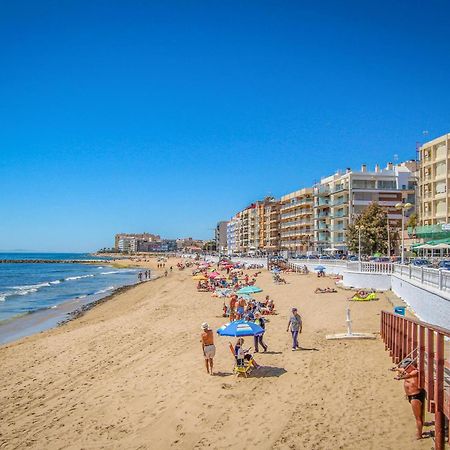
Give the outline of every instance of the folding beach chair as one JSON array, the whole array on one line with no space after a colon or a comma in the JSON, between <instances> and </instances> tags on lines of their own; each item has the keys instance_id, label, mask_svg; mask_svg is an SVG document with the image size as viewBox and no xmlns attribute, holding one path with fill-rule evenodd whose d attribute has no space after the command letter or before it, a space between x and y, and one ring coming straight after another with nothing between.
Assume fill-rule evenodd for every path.
<instances>
[{"instance_id":1,"label":"folding beach chair","mask_svg":"<svg viewBox=\"0 0 450 450\"><path fill-rule=\"evenodd\" d=\"M233 371L238 377L242 373L246 378L253 368L253 364L249 361L245 360L243 360L243 365L240 365L236 356L232 343L230 342L229 344L230 350L233 355L235 362L235 363Z\"/></svg>"}]
</instances>

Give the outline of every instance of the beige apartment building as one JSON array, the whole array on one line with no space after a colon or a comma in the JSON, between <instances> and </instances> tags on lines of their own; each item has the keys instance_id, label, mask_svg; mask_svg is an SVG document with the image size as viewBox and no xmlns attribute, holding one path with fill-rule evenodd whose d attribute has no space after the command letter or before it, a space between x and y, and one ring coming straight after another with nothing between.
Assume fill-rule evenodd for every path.
<instances>
[{"instance_id":1,"label":"beige apartment building","mask_svg":"<svg viewBox=\"0 0 450 450\"><path fill-rule=\"evenodd\" d=\"M287 251L290 255L297 254L304 254L313 249L314 226L313 211L313 188L305 188L285 195L281 197L280 206L280 220L279 224L280 236L280 250Z\"/></svg>"},{"instance_id":2,"label":"beige apartment building","mask_svg":"<svg viewBox=\"0 0 450 450\"><path fill-rule=\"evenodd\" d=\"M316 252L347 252L346 230L356 217L361 214L366 207L375 202L386 208L391 227L399 227L401 219L401 211L396 209L395 205L400 202L415 204L416 177L412 167L413 162L407 162L395 165L390 163L382 170L377 164L372 172L368 170L366 165L362 165L360 171L347 170L322 179L314 188L314 244ZM408 216L414 209L410 209L407 213Z\"/></svg>"},{"instance_id":3,"label":"beige apartment building","mask_svg":"<svg viewBox=\"0 0 450 450\"><path fill-rule=\"evenodd\" d=\"M450 202L449 198L450 168L450 134L446 134L422 145L420 149L419 184L419 200L420 204L419 215L419 219L420 225L425 226L440 225L450 223Z\"/></svg>"},{"instance_id":4,"label":"beige apartment building","mask_svg":"<svg viewBox=\"0 0 450 450\"><path fill-rule=\"evenodd\" d=\"M268 197L261 201L257 201L258 219L259 234L258 251L267 254L277 252L279 249L279 239L280 205L280 201L275 199L272 197Z\"/></svg>"},{"instance_id":5,"label":"beige apartment building","mask_svg":"<svg viewBox=\"0 0 450 450\"><path fill-rule=\"evenodd\" d=\"M257 204L255 202L240 212L239 229L238 236L239 238L237 247L239 252L251 254L257 251L259 247L259 225Z\"/></svg>"}]
</instances>

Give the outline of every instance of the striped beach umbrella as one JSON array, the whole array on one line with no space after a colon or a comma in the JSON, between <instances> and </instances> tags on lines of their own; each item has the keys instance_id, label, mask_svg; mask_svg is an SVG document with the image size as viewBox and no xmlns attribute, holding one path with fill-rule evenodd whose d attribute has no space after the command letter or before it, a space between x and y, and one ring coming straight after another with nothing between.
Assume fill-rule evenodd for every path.
<instances>
[{"instance_id":1,"label":"striped beach umbrella","mask_svg":"<svg viewBox=\"0 0 450 450\"><path fill-rule=\"evenodd\" d=\"M239 320L224 325L217 330L217 333L221 336L231 336L235 337L252 336L258 336L264 334L264 329L258 325L253 322L249 322L244 320Z\"/></svg>"}]
</instances>

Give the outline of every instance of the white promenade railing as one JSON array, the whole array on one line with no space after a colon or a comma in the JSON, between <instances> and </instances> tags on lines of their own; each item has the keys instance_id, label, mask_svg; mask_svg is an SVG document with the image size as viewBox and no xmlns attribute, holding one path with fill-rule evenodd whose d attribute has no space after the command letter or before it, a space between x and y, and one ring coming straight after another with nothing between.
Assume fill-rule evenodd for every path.
<instances>
[{"instance_id":1,"label":"white promenade railing","mask_svg":"<svg viewBox=\"0 0 450 450\"><path fill-rule=\"evenodd\" d=\"M412 265L407 265L395 264L394 270L394 274L401 277L401 278L413 280L417 282L434 288L440 290L450 292L450 271L423 267L419 267Z\"/></svg>"},{"instance_id":2,"label":"white promenade railing","mask_svg":"<svg viewBox=\"0 0 450 450\"><path fill-rule=\"evenodd\" d=\"M343 270L355 271L356 272L380 274L392 274L394 269L393 268L394 264L387 262L358 262L338 260L320 260L313 260L315 261L305 260L303 262L289 261L289 267L296 271L306 265L310 269L319 266L324 266L325 270L339 268Z\"/></svg>"}]
</instances>

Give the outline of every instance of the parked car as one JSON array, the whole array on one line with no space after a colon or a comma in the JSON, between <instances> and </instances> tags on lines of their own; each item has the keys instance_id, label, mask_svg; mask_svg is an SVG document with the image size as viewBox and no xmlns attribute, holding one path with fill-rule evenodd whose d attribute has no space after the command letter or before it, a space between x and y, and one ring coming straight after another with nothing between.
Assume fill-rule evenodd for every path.
<instances>
[{"instance_id":1,"label":"parked car","mask_svg":"<svg viewBox=\"0 0 450 450\"><path fill-rule=\"evenodd\" d=\"M412 261L412 265L419 267L430 267L432 266L431 262L425 259L416 259Z\"/></svg>"},{"instance_id":2,"label":"parked car","mask_svg":"<svg viewBox=\"0 0 450 450\"><path fill-rule=\"evenodd\" d=\"M439 262L438 268L444 270L450 270L450 260L443 260Z\"/></svg>"},{"instance_id":3,"label":"parked car","mask_svg":"<svg viewBox=\"0 0 450 450\"><path fill-rule=\"evenodd\" d=\"M347 260L350 261L358 261L358 256L354 255L352 255L348 257Z\"/></svg>"}]
</instances>

